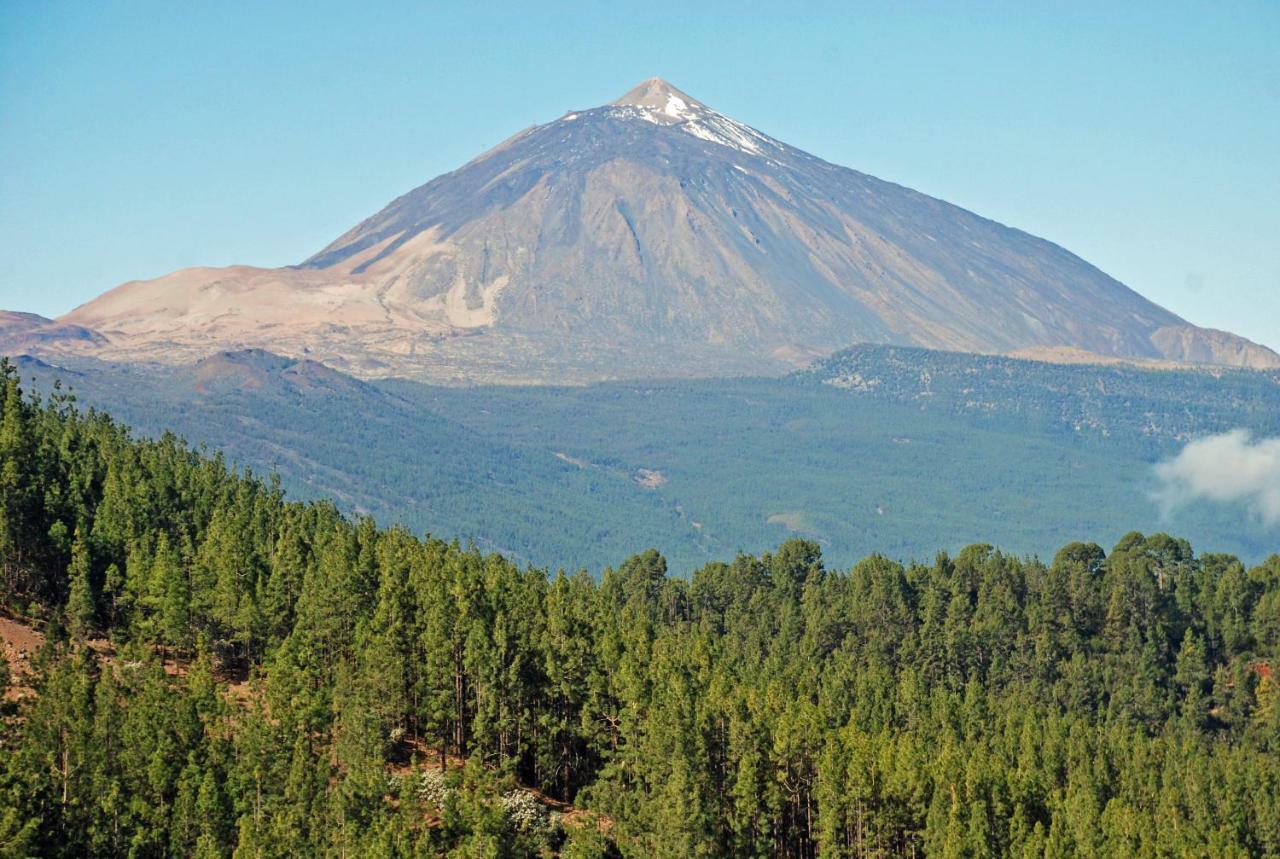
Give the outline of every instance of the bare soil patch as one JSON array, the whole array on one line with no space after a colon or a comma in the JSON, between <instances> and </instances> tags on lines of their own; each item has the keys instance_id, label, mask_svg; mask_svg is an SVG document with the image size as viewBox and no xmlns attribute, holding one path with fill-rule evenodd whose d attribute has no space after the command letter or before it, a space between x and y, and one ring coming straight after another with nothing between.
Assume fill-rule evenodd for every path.
<instances>
[{"instance_id":1,"label":"bare soil patch","mask_svg":"<svg viewBox=\"0 0 1280 859\"><path fill-rule=\"evenodd\" d=\"M0 640L3 644L4 655L10 667L11 677L10 685L4 696L5 700L15 701L33 694L34 690L26 682L32 673L31 661L43 645L45 636L29 625L13 618L0 615Z\"/></svg>"}]
</instances>

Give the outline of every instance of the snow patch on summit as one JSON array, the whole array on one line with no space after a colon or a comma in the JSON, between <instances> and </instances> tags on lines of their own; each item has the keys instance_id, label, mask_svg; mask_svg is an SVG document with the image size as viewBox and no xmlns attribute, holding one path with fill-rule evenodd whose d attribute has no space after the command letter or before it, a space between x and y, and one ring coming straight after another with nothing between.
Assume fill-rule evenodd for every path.
<instances>
[{"instance_id":1,"label":"snow patch on summit","mask_svg":"<svg viewBox=\"0 0 1280 859\"><path fill-rule=\"evenodd\" d=\"M639 106L621 106L610 109L609 116L619 119L639 119L653 124L673 127L700 139L752 155L764 155L767 150L776 150L781 147L769 137L742 123L707 109L699 110L690 107L674 96L662 110Z\"/></svg>"},{"instance_id":2,"label":"snow patch on summit","mask_svg":"<svg viewBox=\"0 0 1280 859\"><path fill-rule=\"evenodd\" d=\"M754 155L763 155L765 146L775 145L768 137L743 124L717 113L708 111L706 115L684 123L681 127L684 131L702 139Z\"/></svg>"},{"instance_id":3,"label":"snow patch on summit","mask_svg":"<svg viewBox=\"0 0 1280 859\"><path fill-rule=\"evenodd\" d=\"M668 94L666 103L663 109L665 114L674 118L682 119L693 118L697 115L682 98L674 94Z\"/></svg>"},{"instance_id":4,"label":"snow patch on summit","mask_svg":"<svg viewBox=\"0 0 1280 859\"><path fill-rule=\"evenodd\" d=\"M652 78L640 84L609 106L611 117L622 119L638 119L655 124L674 127L697 138L752 155L763 156L768 151L778 152L783 148L778 142L744 124L719 113L680 91L661 78Z\"/></svg>"}]
</instances>

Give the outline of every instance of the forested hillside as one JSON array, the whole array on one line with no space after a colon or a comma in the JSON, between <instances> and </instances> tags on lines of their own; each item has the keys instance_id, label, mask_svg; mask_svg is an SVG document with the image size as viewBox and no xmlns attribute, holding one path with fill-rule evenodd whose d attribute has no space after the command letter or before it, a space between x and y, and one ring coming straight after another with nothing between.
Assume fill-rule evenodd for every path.
<instances>
[{"instance_id":1,"label":"forested hillside","mask_svg":"<svg viewBox=\"0 0 1280 859\"><path fill-rule=\"evenodd\" d=\"M318 364L252 351L211 356L193 365L167 368L80 363L58 367L20 359L21 375L46 392L61 378L85 404L98 406L152 438L169 429L264 473L277 472L290 497L332 500L343 512L469 540L520 562L600 569L650 546L661 546L673 572L683 576L711 560L765 551L792 536L815 540L830 563L846 567L873 551L898 560L925 559L981 540L1010 553L1050 556L1067 540L1088 540L1111 546L1129 530L1179 532L1202 549L1231 552L1255 564L1280 545L1280 531L1238 506L1204 503L1166 512L1152 498L1157 483L1152 466L1202 435L1246 427L1260 437L1280 436L1280 376L1242 371L1151 371L1125 367L1069 366L894 347L862 346L791 378L611 383L569 388L523 387L444 388L399 381L365 383Z\"/></svg>"},{"instance_id":2,"label":"forested hillside","mask_svg":"<svg viewBox=\"0 0 1280 859\"><path fill-rule=\"evenodd\" d=\"M7 361L0 366L0 606L48 638L29 665L0 667L7 694L0 739L0 856L77 856L990 856L1280 855L1280 555L1250 569L1226 554L1195 555L1184 540L1130 533L1107 554L1095 544L1068 544L1048 565L977 545L920 565L871 556L846 570L828 569L815 542L793 539L771 552L705 564L688 577L672 577L656 550L638 554L597 576L520 567L498 555L343 516L331 502L290 502L276 485L194 451L172 436L139 440L103 414L81 412L61 394L32 399Z\"/></svg>"},{"instance_id":3,"label":"forested hillside","mask_svg":"<svg viewBox=\"0 0 1280 859\"><path fill-rule=\"evenodd\" d=\"M799 386L819 384L880 401L910 404L935 414L967 415L991 426L1039 426L1062 435L1122 445L1156 455L1167 450L1167 445L1199 435L1247 426L1264 435L1280 435L1280 371L1257 372L1214 367L1153 370L1131 365L1060 364L995 356L924 350L918 348L862 345L843 350L790 377Z\"/></svg>"}]
</instances>

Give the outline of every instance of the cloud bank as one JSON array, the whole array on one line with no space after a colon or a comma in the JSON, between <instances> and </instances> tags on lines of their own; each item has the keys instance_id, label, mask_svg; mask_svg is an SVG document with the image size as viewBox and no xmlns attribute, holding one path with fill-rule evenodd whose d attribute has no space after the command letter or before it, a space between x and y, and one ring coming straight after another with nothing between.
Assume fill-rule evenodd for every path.
<instances>
[{"instance_id":1,"label":"cloud bank","mask_svg":"<svg viewBox=\"0 0 1280 859\"><path fill-rule=\"evenodd\" d=\"M1202 500L1224 503L1242 503L1266 525L1280 525L1280 438L1254 440L1249 430L1238 429L1188 443L1178 455L1155 466L1156 475L1161 484L1154 496L1167 514L1179 507Z\"/></svg>"}]
</instances>

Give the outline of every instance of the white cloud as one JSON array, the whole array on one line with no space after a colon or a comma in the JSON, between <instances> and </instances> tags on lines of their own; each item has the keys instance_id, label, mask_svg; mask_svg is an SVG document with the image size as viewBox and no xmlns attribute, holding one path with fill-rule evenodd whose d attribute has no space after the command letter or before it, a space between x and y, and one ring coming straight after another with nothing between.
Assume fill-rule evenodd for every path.
<instances>
[{"instance_id":1,"label":"white cloud","mask_svg":"<svg viewBox=\"0 0 1280 859\"><path fill-rule=\"evenodd\" d=\"M1161 484L1154 496L1167 513L1178 507L1200 500L1228 503L1242 503L1267 525L1280 525L1280 438L1253 440L1249 430L1238 429L1188 443L1178 455L1155 466L1156 475Z\"/></svg>"}]
</instances>

